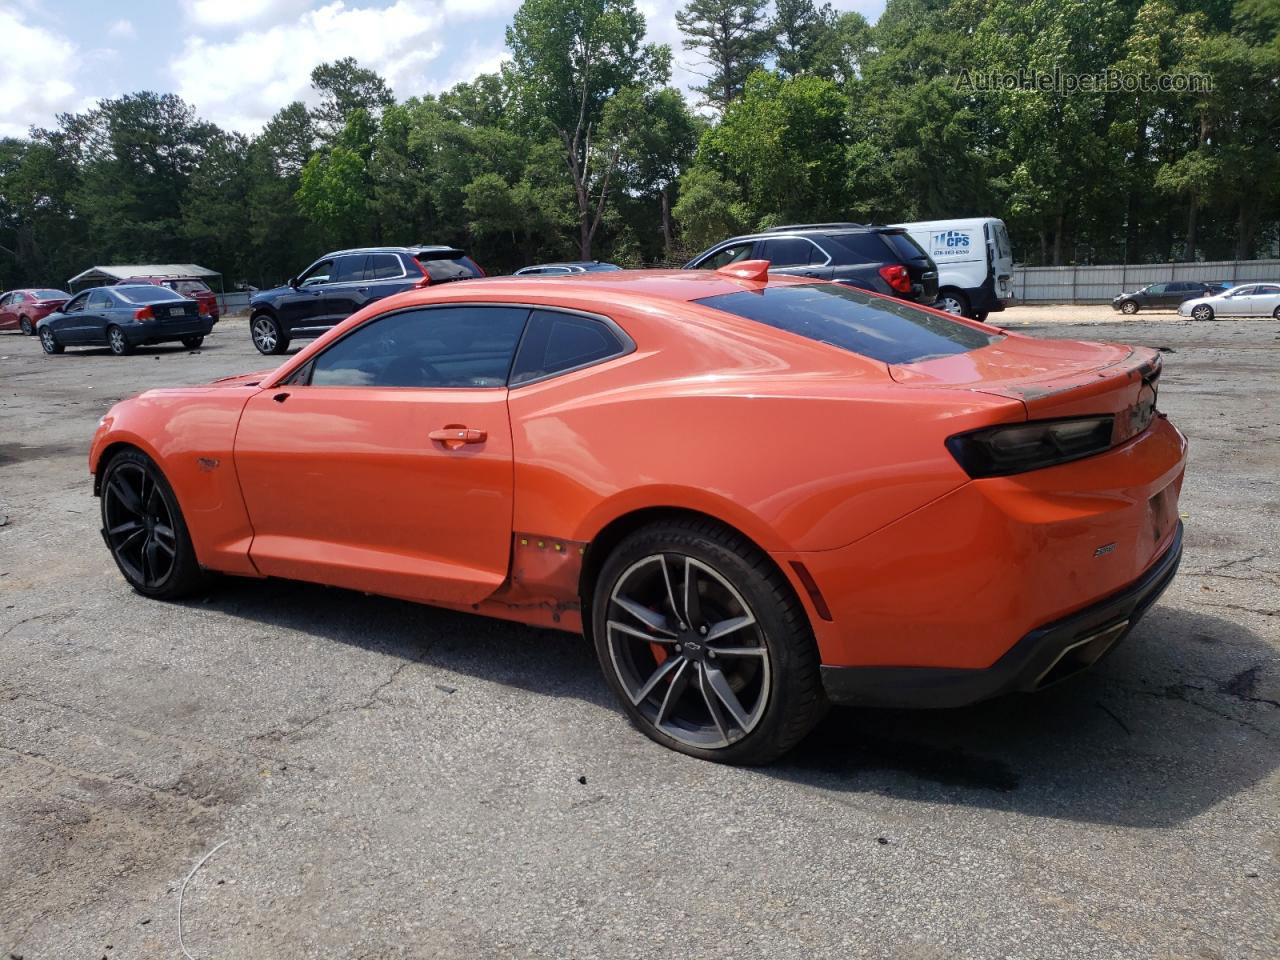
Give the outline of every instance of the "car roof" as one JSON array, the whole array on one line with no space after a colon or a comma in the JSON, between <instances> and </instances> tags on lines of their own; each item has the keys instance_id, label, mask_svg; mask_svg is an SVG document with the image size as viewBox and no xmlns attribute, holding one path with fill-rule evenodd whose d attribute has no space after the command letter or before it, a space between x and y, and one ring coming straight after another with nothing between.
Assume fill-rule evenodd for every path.
<instances>
[{"instance_id":1,"label":"car roof","mask_svg":"<svg viewBox=\"0 0 1280 960\"><path fill-rule=\"evenodd\" d=\"M414 245L412 246L381 246L354 248L332 251L323 255L320 259L333 256L378 253L396 253L413 255L424 252L436 252L451 251L462 255L466 255L460 248L448 245Z\"/></svg>"}]
</instances>

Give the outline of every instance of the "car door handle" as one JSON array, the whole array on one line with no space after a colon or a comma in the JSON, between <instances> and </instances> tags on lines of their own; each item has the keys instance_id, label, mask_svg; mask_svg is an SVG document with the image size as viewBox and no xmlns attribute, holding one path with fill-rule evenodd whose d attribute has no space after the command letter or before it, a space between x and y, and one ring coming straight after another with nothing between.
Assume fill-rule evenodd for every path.
<instances>
[{"instance_id":1,"label":"car door handle","mask_svg":"<svg viewBox=\"0 0 1280 960\"><path fill-rule=\"evenodd\" d=\"M431 431L428 436L430 440L441 443L449 449L456 449L464 445L482 443L487 440L487 432L482 430L468 428L460 425L452 425L445 428Z\"/></svg>"},{"instance_id":2,"label":"car door handle","mask_svg":"<svg viewBox=\"0 0 1280 960\"><path fill-rule=\"evenodd\" d=\"M357 287L357 292L362 293L368 293L371 287L365 286Z\"/></svg>"}]
</instances>

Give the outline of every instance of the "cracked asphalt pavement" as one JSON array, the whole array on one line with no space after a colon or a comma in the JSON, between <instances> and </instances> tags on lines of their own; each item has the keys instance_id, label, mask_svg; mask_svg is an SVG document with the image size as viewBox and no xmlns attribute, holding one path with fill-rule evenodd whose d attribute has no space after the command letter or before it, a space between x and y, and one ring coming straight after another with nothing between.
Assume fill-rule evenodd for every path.
<instances>
[{"instance_id":1,"label":"cracked asphalt pavement","mask_svg":"<svg viewBox=\"0 0 1280 960\"><path fill-rule=\"evenodd\" d=\"M1183 501L1187 548L1179 578L1132 636L1095 671L1046 693L945 712L838 710L786 761L765 769L726 768L668 753L632 730L612 703L586 643L574 637L337 590L288 583L225 580L193 603L153 603L127 590L102 543L84 455L97 418L113 401L152 385L196 383L269 365L251 349L244 320L223 321L202 352L155 346L127 359L92 350L45 358L34 340L0 333L0 958L177 958L181 883L203 855L227 840L186 885L184 943L194 958L868 957L919 960L994 958L1277 958L1280 944L1280 323L1183 323L1168 315L1115 323L1108 311L1010 311L1005 321L1035 335L1129 341L1167 348L1160 404L1192 439Z\"/></svg>"}]
</instances>

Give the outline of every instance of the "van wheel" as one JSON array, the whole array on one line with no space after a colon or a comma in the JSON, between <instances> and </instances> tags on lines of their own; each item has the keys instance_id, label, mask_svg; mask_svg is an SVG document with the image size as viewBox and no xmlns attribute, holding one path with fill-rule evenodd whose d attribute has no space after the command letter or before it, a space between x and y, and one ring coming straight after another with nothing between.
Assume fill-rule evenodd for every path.
<instances>
[{"instance_id":1,"label":"van wheel","mask_svg":"<svg viewBox=\"0 0 1280 960\"><path fill-rule=\"evenodd\" d=\"M940 294L936 304L937 308L954 315L961 316L969 316L969 303L964 294L957 290L949 288L943 290Z\"/></svg>"}]
</instances>

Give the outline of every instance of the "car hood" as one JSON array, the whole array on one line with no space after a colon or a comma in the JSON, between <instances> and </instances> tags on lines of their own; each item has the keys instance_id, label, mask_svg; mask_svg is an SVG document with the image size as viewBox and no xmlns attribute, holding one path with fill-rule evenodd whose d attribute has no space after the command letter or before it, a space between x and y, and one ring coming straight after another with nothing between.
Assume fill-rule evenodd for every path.
<instances>
[{"instance_id":1,"label":"car hood","mask_svg":"<svg viewBox=\"0 0 1280 960\"><path fill-rule=\"evenodd\" d=\"M1206 295L1183 301L1179 306L1180 310L1189 309L1197 305L1209 303L1210 304L1215 303L1220 300L1220 295Z\"/></svg>"},{"instance_id":2,"label":"car hood","mask_svg":"<svg viewBox=\"0 0 1280 960\"><path fill-rule=\"evenodd\" d=\"M253 294L250 298L250 304L254 304L271 300L287 292L291 292L293 288L286 285L282 285L277 287L266 290L261 290Z\"/></svg>"},{"instance_id":3,"label":"car hood","mask_svg":"<svg viewBox=\"0 0 1280 960\"><path fill-rule=\"evenodd\" d=\"M269 368L260 371L223 377L210 382L207 386L218 387L249 386L258 384L273 374L276 368Z\"/></svg>"}]
</instances>

